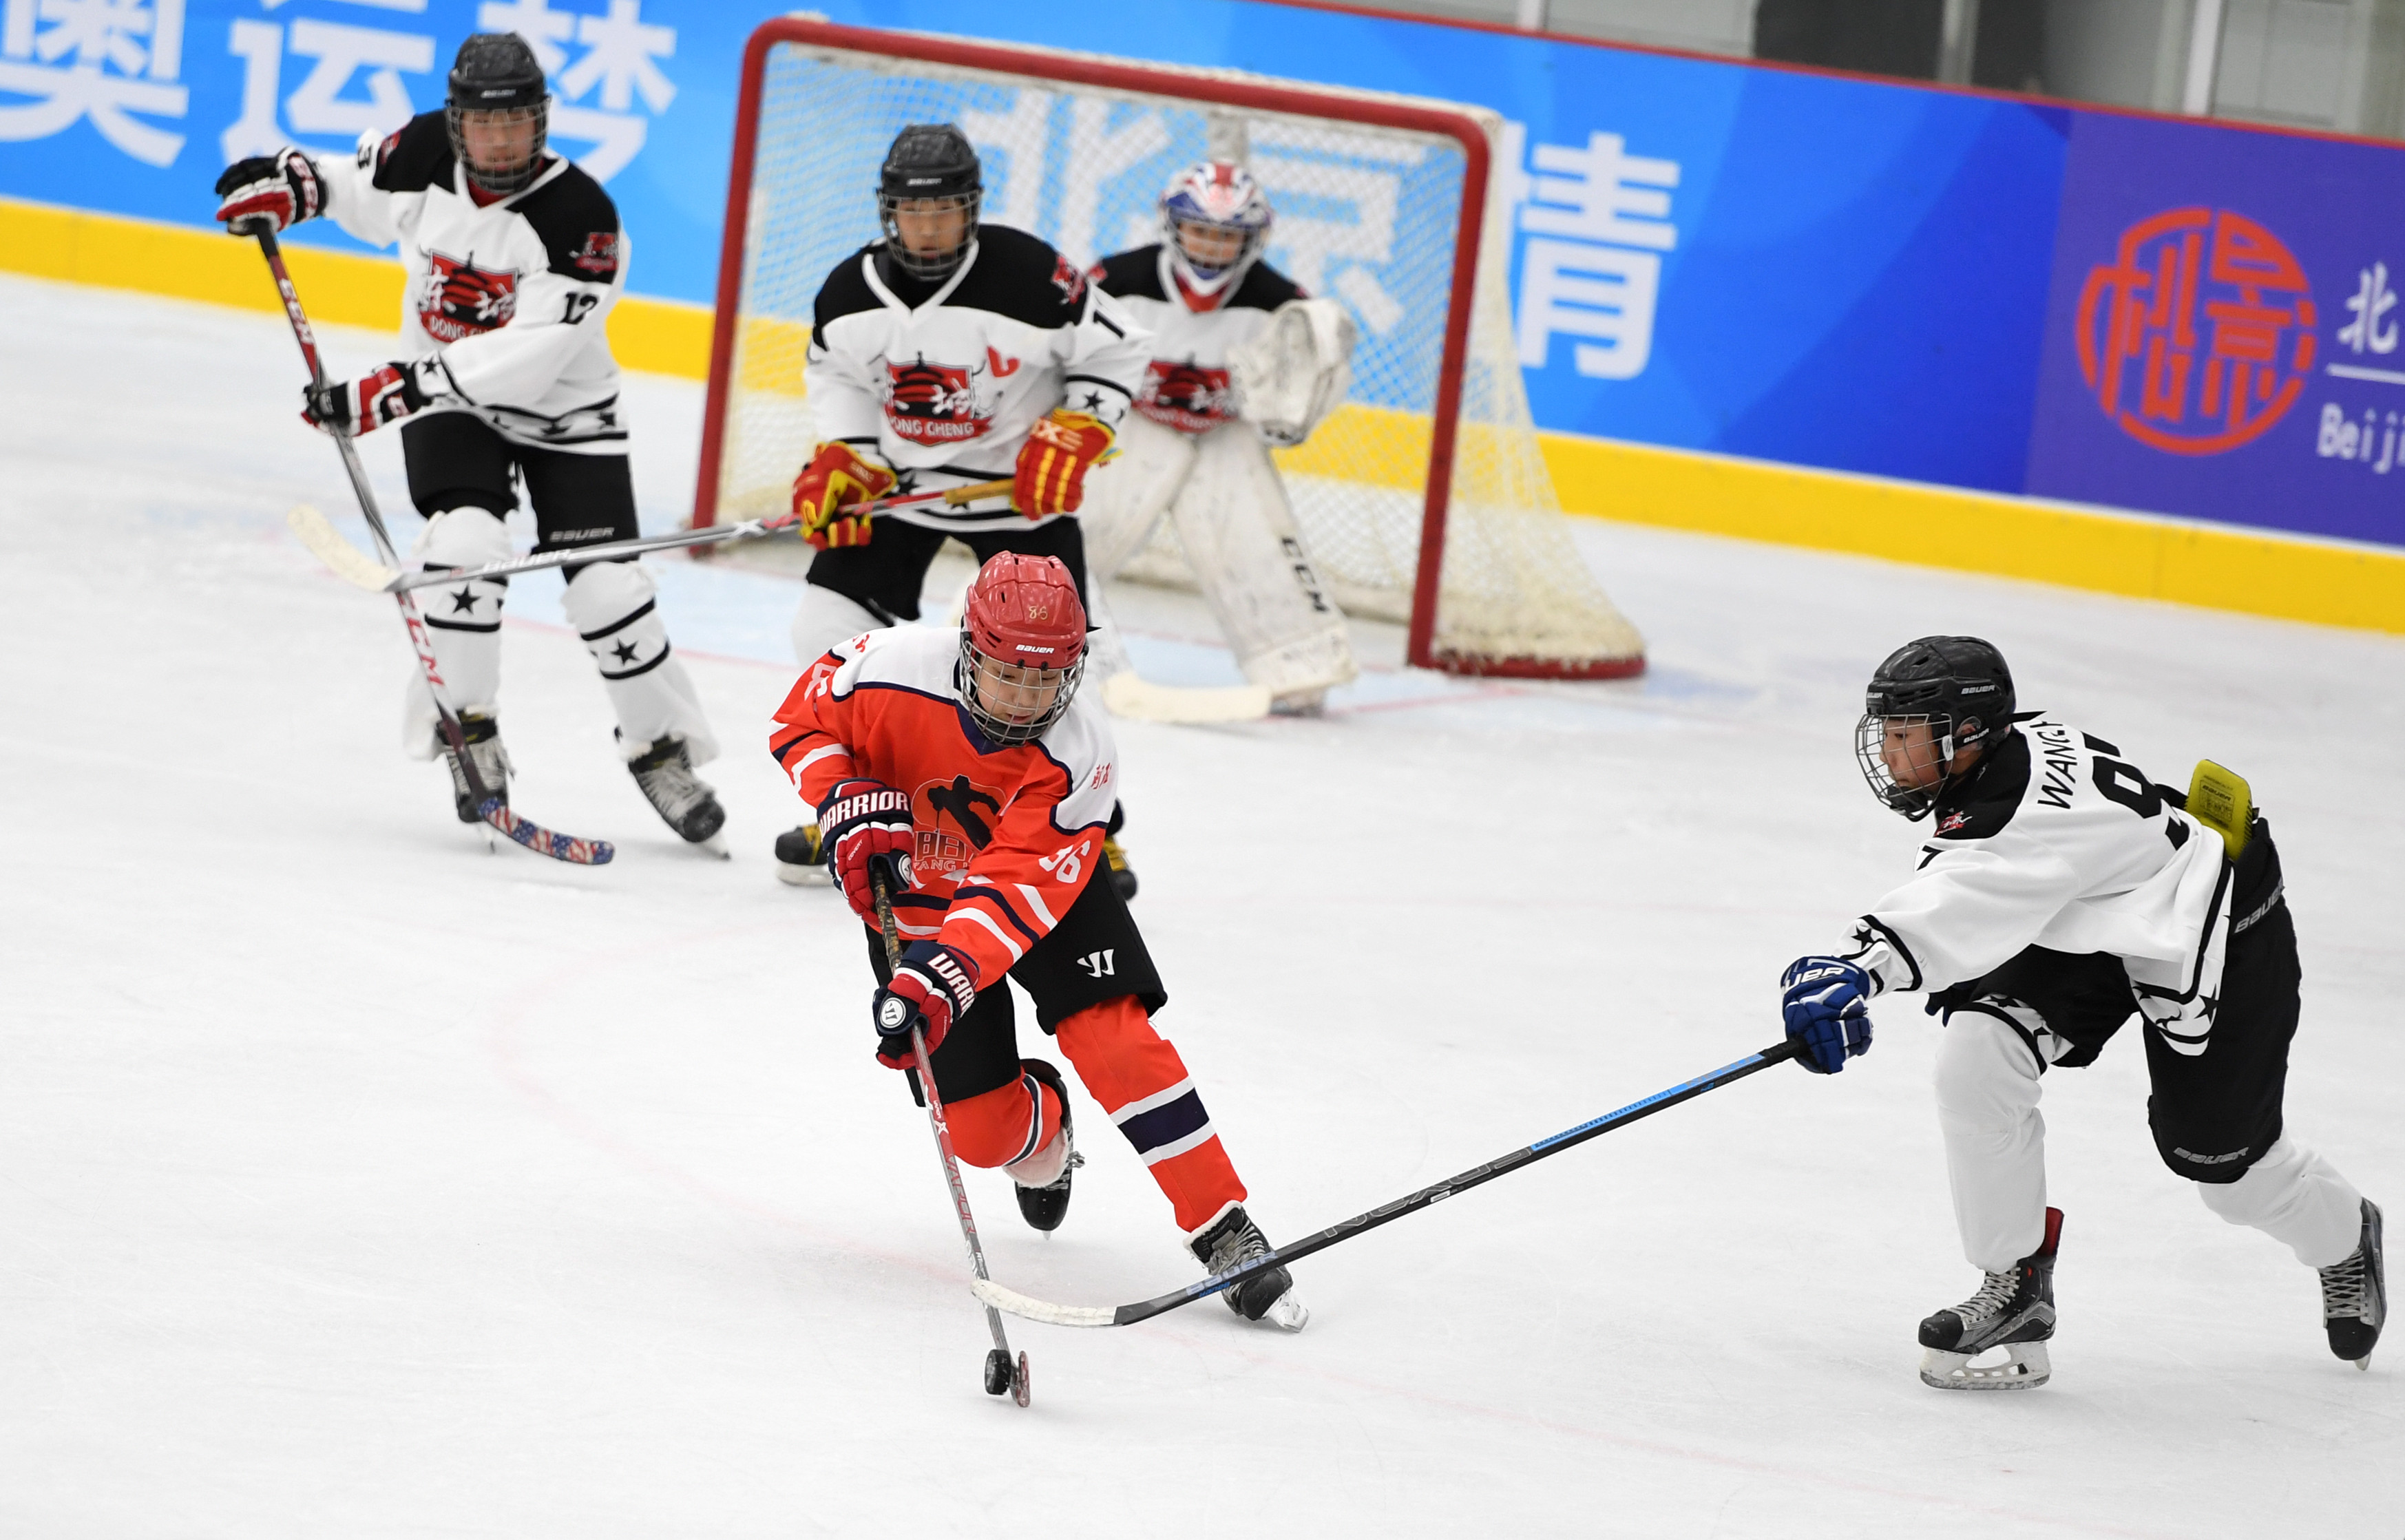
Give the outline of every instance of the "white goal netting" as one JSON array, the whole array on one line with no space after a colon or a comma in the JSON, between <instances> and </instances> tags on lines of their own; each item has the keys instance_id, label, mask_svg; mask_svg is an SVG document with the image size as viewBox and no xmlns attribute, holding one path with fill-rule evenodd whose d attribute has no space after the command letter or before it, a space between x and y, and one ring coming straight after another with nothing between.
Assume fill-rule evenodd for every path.
<instances>
[{"instance_id":1,"label":"white goal netting","mask_svg":"<svg viewBox=\"0 0 2405 1540\"><path fill-rule=\"evenodd\" d=\"M1019 49L980 52L977 67L900 57L911 41L896 36L893 54L785 39L770 48L761 86L733 357L721 411L718 514L737 518L779 511L815 441L801 375L814 296L835 264L879 235L873 194L891 138L907 122L955 121L977 147L985 171L984 219L1037 233L1079 264L1158 239L1157 197L1175 170L1209 153L1239 153L1269 192L1277 217L1266 259L1311 291L1343 301L1359 324L1350 396L1304 445L1277 454L1315 561L1349 612L1408 623L1413 610L1468 157L1456 137L1368 124L1355 116L1371 97L1251 77L1144 65L1140 90L1075 84L1046 72L1048 54ZM1499 199L1491 199L1474 284L1428 663L1474 671L1615 674L1641 665L1643 641L1601 592L1572 544L1531 421L1513 348L1505 271L1509 236ZM1293 111L1218 105L1193 93L1232 79L1289 89ZM1126 576L1177 582L1184 570L1168 523ZM1496 147L1501 120L1484 110L1424 102L1470 120Z\"/></svg>"}]
</instances>

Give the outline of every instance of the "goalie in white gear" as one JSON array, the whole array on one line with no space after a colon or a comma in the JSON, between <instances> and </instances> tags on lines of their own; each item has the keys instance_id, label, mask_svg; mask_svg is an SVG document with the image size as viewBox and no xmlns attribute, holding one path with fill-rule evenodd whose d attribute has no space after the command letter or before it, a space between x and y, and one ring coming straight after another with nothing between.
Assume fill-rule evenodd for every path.
<instances>
[{"instance_id":1,"label":"goalie in white gear","mask_svg":"<svg viewBox=\"0 0 2405 1540\"><path fill-rule=\"evenodd\" d=\"M1246 676L1286 711L1315 711L1329 689L1357 676L1345 620L1314 567L1269 449L1301 444L1348 388L1354 326L1341 304L1314 299L1261 259L1274 215L1259 185L1240 164L1213 159L1181 172L1161 196L1161 242L1104 258L1091 277L1152 333L1150 361L1114 458L1091 473L1081 514L1089 567L1097 580L1113 576L1142 549L1166 513L1197 582ZM1126 664L1108 637L1096 657L1104 669Z\"/></svg>"}]
</instances>

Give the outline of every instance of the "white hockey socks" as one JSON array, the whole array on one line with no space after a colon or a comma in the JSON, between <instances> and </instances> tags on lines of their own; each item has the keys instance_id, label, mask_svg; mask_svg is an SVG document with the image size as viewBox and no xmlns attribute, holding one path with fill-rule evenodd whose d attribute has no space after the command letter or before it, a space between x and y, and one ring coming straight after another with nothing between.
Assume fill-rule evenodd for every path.
<instances>
[{"instance_id":1,"label":"white hockey socks","mask_svg":"<svg viewBox=\"0 0 2405 1540\"><path fill-rule=\"evenodd\" d=\"M2228 1223L2257 1228L2290 1248L2302 1264L2318 1269L2344 1260L2357 1249L2362 1223L2361 1194L2324 1158L2283 1134L2235 1183L2196 1185L2205 1205Z\"/></svg>"},{"instance_id":2,"label":"white hockey socks","mask_svg":"<svg viewBox=\"0 0 2405 1540\"><path fill-rule=\"evenodd\" d=\"M454 709L487 716L496 715L499 677L500 627L508 581L497 578L424 587L415 594ZM513 554L502 516L479 507L460 507L437 513L429 520L412 550L413 562L427 569L472 567L505 560ZM404 695L402 731L404 750L412 757L430 761L440 752L437 711L422 668L412 659Z\"/></svg>"},{"instance_id":3,"label":"white hockey socks","mask_svg":"<svg viewBox=\"0 0 2405 1540\"><path fill-rule=\"evenodd\" d=\"M1950 1011L1935 1054L1936 1098L1956 1218L1966 1259L1984 1272L2007 1273L2043 1243L2046 1203L2044 1121L2039 1112L2041 1067L2028 1042L2004 1019L1976 1008Z\"/></svg>"},{"instance_id":4,"label":"white hockey socks","mask_svg":"<svg viewBox=\"0 0 2405 1540\"><path fill-rule=\"evenodd\" d=\"M673 656L664 623L657 611L654 583L648 573L635 562L601 562L577 570L567 583L562 607L594 661L618 721L622 753L629 761L641 757L659 739L674 735L684 740L691 763L697 765L715 758L719 748L702 711L696 692L680 660Z\"/></svg>"},{"instance_id":5,"label":"white hockey socks","mask_svg":"<svg viewBox=\"0 0 2405 1540\"><path fill-rule=\"evenodd\" d=\"M801 600L791 623L790 634L797 665L807 670L827 651L857 635L882 627L887 623L852 598L831 590L805 582Z\"/></svg>"}]
</instances>

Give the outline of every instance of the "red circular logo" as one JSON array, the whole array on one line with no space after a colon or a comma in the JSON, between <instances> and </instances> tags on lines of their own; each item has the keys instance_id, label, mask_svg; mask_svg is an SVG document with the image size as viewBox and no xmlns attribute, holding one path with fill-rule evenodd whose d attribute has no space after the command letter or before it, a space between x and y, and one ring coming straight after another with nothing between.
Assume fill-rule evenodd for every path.
<instances>
[{"instance_id":1,"label":"red circular logo","mask_svg":"<svg viewBox=\"0 0 2405 1540\"><path fill-rule=\"evenodd\" d=\"M2316 352L2316 310L2301 267L2284 243L2262 225L2230 210L2193 206L2165 211L2131 226L2119 238L2115 262L2091 268L2081 292L2074 329L2082 375L2101 408L2125 433L2159 450L2189 456L2217 454L2249 443L2279 421L2301 394Z\"/></svg>"}]
</instances>

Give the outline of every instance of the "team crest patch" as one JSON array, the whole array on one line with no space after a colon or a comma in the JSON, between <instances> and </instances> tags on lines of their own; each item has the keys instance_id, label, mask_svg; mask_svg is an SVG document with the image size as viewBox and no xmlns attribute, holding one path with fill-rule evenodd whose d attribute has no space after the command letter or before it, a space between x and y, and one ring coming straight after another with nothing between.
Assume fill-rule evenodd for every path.
<instances>
[{"instance_id":1,"label":"team crest patch","mask_svg":"<svg viewBox=\"0 0 2405 1540\"><path fill-rule=\"evenodd\" d=\"M974 785L965 776L957 776L949 781L934 780L920 786L913 797L914 840L913 869L925 876L944 875L963 870L994 837L994 826L1004 811L1004 799L998 792Z\"/></svg>"},{"instance_id":2,"label":"team crest patch","mask_svg":"<svg viewBox=\"0 0 2405 1540\"><path fill-rule=\"evenodd\" d=\"M1086 286L1087 275L1065 257L1056 259L1056 267L1051 278L1052 283L1062 290L1067 302L1076 303L1081 299Z\"/></svg>"},{"instance_id":3,"label":"team crest patch","mask_svg":"<svg viewBox=\"0 0 2405 1540\"><path fill-rule=\"evenodd\" d=\"M603 280L614 277L619 264L620 238L616 231L594 231L586 236L583 245L572 258L572 263L579 271Z\"/></svg>"},{"instance_id":4,"label":"team crest patch","mask_svg":"<svg viewBox=\"0 0 2405 1540\"><path fill-rule=\"evenodd\" d=\"M929 362L921 354L907 364L889 363L882 404L889 426L898 437L921 445L949 445L973 440L992 431L992 413L980 410L975 379L986 371L982 363L966 367Z\"/></svg>"},{"instance_id":5,"label":"team crest patch","mask_svg":"<svg viewBox=\"0 0 2405 1540\"><path fill-rule=\"evenodd\" d=\"M416 308L422 328L439 342L448 343L505 327L514 316L517 275L513 270L494 271L478 268L471 259L458 259L429 250L429 270L422 283Z\"/></svg>"},{"instance_id":6,"label":"team crest patch","mask_svg":"<svg viewBox=\"0 0 2405 1540\"><path fill-rule=\"evenodd\" d=\"M1238 414L1228 370L1156 359L1150 363L1134 404L1144 415L1169 427L1189 433L1205 432Z\"/></svg>"},{"instance_id":7,"label":"team crest patch","mask_svg":"<svg viewBox=\"0 0 2405 1540\"><path fill-rule=\"evenodd\" d=\"M1946 815L1937 825L1936 833L1942 836L1955 832L1967 826L1972 819L1968 810L1958 810Z\"/></svg>"}]
</instances>

